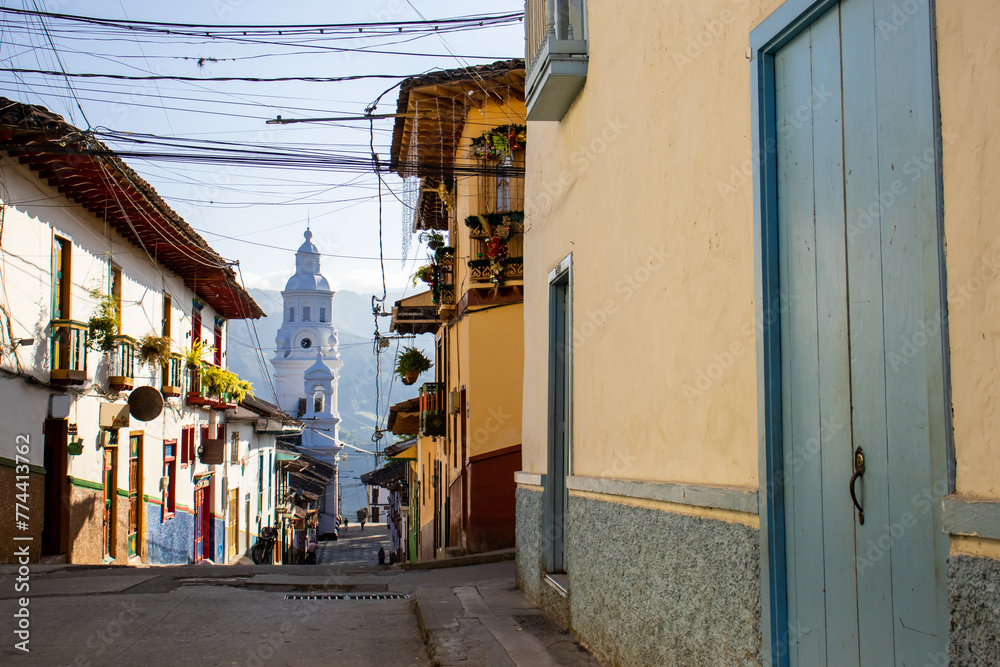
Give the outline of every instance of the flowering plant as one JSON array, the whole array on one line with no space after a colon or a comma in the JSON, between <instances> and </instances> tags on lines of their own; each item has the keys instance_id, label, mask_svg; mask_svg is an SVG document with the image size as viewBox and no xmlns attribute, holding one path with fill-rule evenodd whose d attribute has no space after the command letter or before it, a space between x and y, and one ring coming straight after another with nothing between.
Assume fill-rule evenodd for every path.
<instances>
[{"instance_id":1,"label":"flowering plant","mask_svg":"<svg viewBox=\"0 0 1000 667\"><path fill-rule=\"evenodd\" d=\"M472 143L473 150L476 156L484 160L493 159L501 159L509 157L514 150L524 149L526 142L526 127L522 125L502 125L489 130L479 137L473 138Z\"/></svg>"}]
</instances>

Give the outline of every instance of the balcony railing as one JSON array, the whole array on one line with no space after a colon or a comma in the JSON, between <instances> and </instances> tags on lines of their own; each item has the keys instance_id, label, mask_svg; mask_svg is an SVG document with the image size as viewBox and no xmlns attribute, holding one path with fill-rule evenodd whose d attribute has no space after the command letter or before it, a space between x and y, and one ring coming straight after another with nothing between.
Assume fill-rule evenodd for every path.
<instances>
[{"instance_id":1,"label":"balcony railing","mask_svg":"<svg viewBox=\"0 0 1000 667\"><path fill-rule=\"evenodd\" d=\"M187 404L210 407L218 409L232 408L236 406L236 402L231 398L229 394L212 394L207 391L202 380L202 372L199 367L198 369L189 369L189 382L187 395L185 400Z\"/></svg>"},{"instance_id":2,"label":"balcony railing","mask_svg":"<svg viewBox=\"0 0 1000 667\"><path fill-rule=\"evenodd\" d=\"M117 391L130 390L134 387L136 342L132 337L119 335L114 337L114 347L110 356L109 389Z\"/></svg>"},{"instance_id":3,"label":"balcony railing","mask_svg":"<svg viewBox=\"0 0 1000 667\"><path fill-rule=\"evenodd\" d=\"M527 0L525 25L527 74L526 89L526 102L529 120L561 120L581 90L586 79L588 57L586 7L585 0Z\"/></svg>"},{"instance_id":4,"label":"balcony railing","mask_svg":"<svg viewBox=\"0 0 1000 667\"><path fill-rule=\"evenodd\" d=\"M428 382L421 386L419 400L419 422L421 435L428 436L444 436L446 432L446 397L443 383L437 382Z\"/></svg>"},{"instance_id":5,"label":"balcony railing","mask_svg":"<svg viewBox=\"0 0 1000 667\"><path fill-rule=\"evenodd\" d=\"M441 306L455 306L455 249L449 245L435 250L435 262L436 268L435 281L433 285L435 305Z\"/></svg>"},{"instance_id":6,"label":"balcony railing","mask_svg":"<svg viewBox=\"0 0 1000 667\"><path fill-rule=\"evenodd\" d=\"M165 365L162 370L161 394L166 397L175 397L180 396L182 392L183 364L183 359L181 355L174 353L171 357L169 364Z\"/></svg>"},{"instance_id":7,"label":"balcony railing","mask_svg":"<svg viewBox=\"0 0 1000 667\"><path fill-rule=\"evenodd\" d=\"M507 239L503 240L503 252L491 257L491 252L495 253L498 245L487 231L470 231L470 255L473 259L469 261L470 287L475 288L501 286L512 283L519 284L523 279L523 266L524 244L523 223L513 223Z\"/></svg>"},{"instance_id":8,"label":"balcony railing","mask_svg":"<svg viewBox=\"0 0 1000 667\"><path fill-rule=\"evenodd\" d=\"M70 320L57 319L51 321L51 363L50 378L52 382L62 384L83 384L87 378L86 339L88 328L87 324Z\"/></svg>"}]
</instances>

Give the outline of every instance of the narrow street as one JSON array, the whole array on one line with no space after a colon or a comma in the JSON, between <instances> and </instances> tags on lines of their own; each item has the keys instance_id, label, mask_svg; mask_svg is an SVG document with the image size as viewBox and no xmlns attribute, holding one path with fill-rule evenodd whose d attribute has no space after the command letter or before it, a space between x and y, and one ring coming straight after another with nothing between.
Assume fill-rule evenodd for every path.
<instances>
[{"instance_id":1,"label":"narrow street","mask_svg":"<svg viewBox=\"0 0 1000 667\"><path fill-rule=\"evenodd\" d=\"M318 566L199 565L158 567L32 566L29 584L30 653L23 653L7 642L0 650L0 663L43 665L288 665L428 665L432 664L547 665L598 665L568 634L524 599L513 583L514 569L512 560L459 567L409 571L377 564L377 549L387 539L385 524L351 526L340 540L322 543ZM0 614L10 620L24 592L15 592L15 567L3 566L0 582ZM421 621L430 640L433 650L423 641ZM12 636L13 623L7 620L5 635Z\"/></svg>"}]
</instances>

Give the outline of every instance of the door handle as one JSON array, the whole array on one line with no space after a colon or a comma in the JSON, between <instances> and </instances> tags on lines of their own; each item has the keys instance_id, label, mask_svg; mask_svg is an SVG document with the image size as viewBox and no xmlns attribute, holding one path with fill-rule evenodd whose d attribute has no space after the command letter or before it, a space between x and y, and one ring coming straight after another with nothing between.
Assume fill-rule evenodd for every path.
<instances>
[{"instance_id":1,"label":"door handle","mask_svg":"<svg viewBox=\"0 0 1000 667\"><path fill-rule=\"evenodd\" d=\"M855 489L855 483L859 478L863 478L865 471L865 459L863 450L859 445L854 454L854 472L851 478L849 487L852 501L858 512L858 520L860 525L864 525L864 509L862 505L858 500Z\"/></svg>"}]
</instances>

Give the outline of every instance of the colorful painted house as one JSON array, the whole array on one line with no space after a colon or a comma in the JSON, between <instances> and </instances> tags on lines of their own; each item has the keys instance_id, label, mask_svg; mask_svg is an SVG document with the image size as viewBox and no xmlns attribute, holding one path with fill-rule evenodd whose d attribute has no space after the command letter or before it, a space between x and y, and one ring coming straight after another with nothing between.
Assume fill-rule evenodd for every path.
<instances>
[{"instance_id":1,"label":"colorful painted house","mask_svg":"<svg viewBox=\"0 0 1000 667\"><path fill-rule=\"evenodd\" d=\"M2 177L2 343L0 475L8 490L23 482L20 500L3 505L0 554L9 562L24 537L34 563L42 558L71 563L181 563L226 560L225 521L231 511L225 501L227 443L238 438L225 419L246 387L225 370L226 329L230 320L261 317L263 312L239 285L230 265L165 204L151 187L101 143L44 109L0 98L0 173ZM16 524L18 512L29 516Z\"/></svg>"},{"instance_id":2,"label":"colorful painted house","mask_svg":"<svg viewBox=\"0 0 1000 667\"><path fill-rule=\"evenodd\" d=\"M429 250L426 263L417 273L430 289L395 303L391 330L401 334L435 333L433 378L420 388L416 480L409 486L418 504L410 505L419 544L410 558L429 560L459 553L475 553L510 547L514 544L514 472L521 468L521 413L524 225L523 221L525 128L524 61L514 60L469 68L436 72L404 80L398 99L390 168L406 179L416 198L413 229L427 237Z\"/></svg>"},{"instance_id":3,"label":"colorful painted house","mask_svg":"<svg viewBox=\"0 0 1000 667\"><path fill-rule=\"evenodd\" d=\"M798 0L615 3L598 0L528 0L526 7L528 129L525 217L523 463L517 478L518 583L530 599L560 616L601 658L614 665L963 665L1000 663L1000 465L996 456L1000 239L995 230L1000 153L992 149L1000 122L996 4L984 1Z\"/></svg>"}]
</instances>

